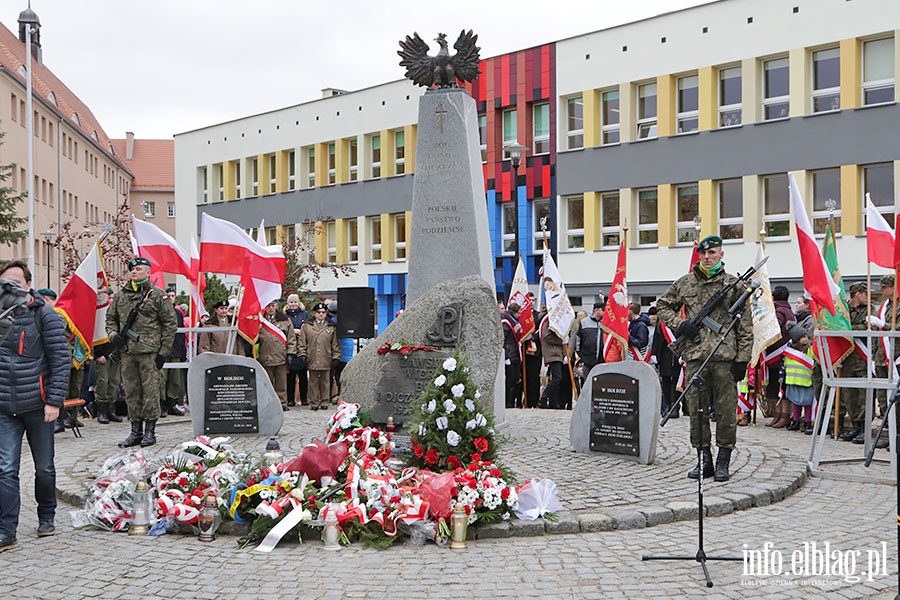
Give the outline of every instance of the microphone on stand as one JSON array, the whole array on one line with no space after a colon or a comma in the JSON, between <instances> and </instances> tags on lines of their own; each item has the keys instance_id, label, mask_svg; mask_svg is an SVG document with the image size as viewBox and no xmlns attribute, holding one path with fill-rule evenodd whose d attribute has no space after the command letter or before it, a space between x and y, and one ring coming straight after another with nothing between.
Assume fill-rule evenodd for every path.
<instances>
[{"instance_id":1,"label":"microphone on stand","mask_svg":"<svg viewBox=\"0 0 900 600\"><path fill-rule=\"evenodd\" d=\"M745 304L748 299L762 284L757 280L751 280L749 287L745 288L744 292L734 304L728 310L729 315L733 316L737 313L743 310Z\"/></svg>"}]
</instances>

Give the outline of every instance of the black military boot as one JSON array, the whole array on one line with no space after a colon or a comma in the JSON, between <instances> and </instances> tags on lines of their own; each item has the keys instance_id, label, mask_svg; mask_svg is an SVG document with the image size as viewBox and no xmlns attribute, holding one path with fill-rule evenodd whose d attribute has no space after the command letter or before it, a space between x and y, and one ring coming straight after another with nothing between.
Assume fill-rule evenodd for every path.
<instances>
[{"instance_id":1,"label":"black military boot","mask_svg":"<svg viewBox=\"0 0 900 600\"><path fill-rule=\"evenodd\" d=\"M863 428L863 423L860 421L852 421L852 428L848 431L840 435L840 439L843 441L851 441L858 435L859 435Z\"/></svg>"},{"instance_id":2,"label":"black military boot","mask_svg":"<svg viewBox=\"0 0 900 600\"><path fill-rule=\"evenodd\" d=\"M118 447L123 448L131 447L139 445L143 438L143 420L131 421L131 432L126 439L118 444Z\"/></svg>"},{"instance_id":3,"label":"black military boot","mask_svg":"<svg viewBox=\"0 0 900 600\"><path fill-rule=\"evenodd\" d=\"M706 447L698 450L698 454L700 455L702 463L702 471L704 479L714 476L713 460L710 448ZM692 479L699 479L700 473L700 466L698 465L688 473L688 477Z\"/></svg>"},{"instance_id":4,"label":"black military boot","mask_svg":"<svg viewBox=\"0 0 900 600\"><path fill-rule=\"evenodd\" d=\"M96 419L98 424L109 424L108 412L109 412L109 404L95 402Z\"/></svg>"},{"instance_id":5,"label":"black military boot","mask_svg":"<svg viewBox=\"0 0 900 600\"><path fill-rule=\"evenodd\" d=\"M860 432L850 441L854 444L858 444L860 445L865 443L865 428L864 426L860 428ZM873 437L877 434L877 430L873 432Z\"/></svg>"},{"instance_id":6,"label":"black military boot","mask_svg":"<svg viewBox=\"0 0 900 600\"><path fill-rule=\"evenodd\" d=\"M115 403L105 403L106 411L106 417L110 423L119 423L123 422L123 418L116 414Z\"/></svg>"},{"instance_id":7,"label":"black military boot","mask_svg":"<svg viewBox=\"0 0 900 600\"><path fill-rule=\"evenodd\" d=\"M140 447L146 447L154 445L157 443L155 432L156 420L147 420L146 423L143 436L140 442Z\"/></svg>"},{"instance_id":8,"label":"black military boot","mask_svg":"<svg viewBox=\"0 0 900 600\"><path fill-rule=\"evenodd\" d=\"M729 480L730 476L729 469L732 449L720 448L717 457L715 466L714 481L719 482L724 482Z\"/></svg>"}]
</instances>

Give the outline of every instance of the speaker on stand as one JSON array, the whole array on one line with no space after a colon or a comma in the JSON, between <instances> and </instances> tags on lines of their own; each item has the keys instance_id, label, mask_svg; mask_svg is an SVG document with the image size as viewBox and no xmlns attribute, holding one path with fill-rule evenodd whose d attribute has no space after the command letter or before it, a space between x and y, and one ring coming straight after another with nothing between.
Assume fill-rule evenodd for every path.
<instances>
[{"instance_id":1,"label":"speaker on stand","mask_svg":"<svg viewBox=\"0 0 900 600\"><path fill-rule=\"evenodd\" d=\"M337 289L337 300L338 304L337 325L338 338L375 338L375 321L376 317L374 288L368 287L346 287Z\"/></svg>"}]
</instances>

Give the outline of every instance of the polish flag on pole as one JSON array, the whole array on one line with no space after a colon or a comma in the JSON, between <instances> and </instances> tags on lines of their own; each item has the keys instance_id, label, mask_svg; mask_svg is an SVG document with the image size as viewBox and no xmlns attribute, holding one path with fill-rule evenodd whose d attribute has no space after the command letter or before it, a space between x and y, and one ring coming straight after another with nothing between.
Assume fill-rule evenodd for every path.
<instances>
[{"instance_id":1,"label":"polish flag on pole","mask_svg":"<svg viewBox=\"0 0 900 600\"><path fill-rule=\"evenodd\" d=\"M890 269L894 268L895 235L890 226L881 214L872 203L869 193L866 193L866 226L868 261L882 267Z\"/></svg>"},{"instance_id":2,"label":"polish flag on pole","mask_svg":"<svg viewBox=\"0 0 900 600\"><path fill-rule=\"evenodd\" d=\"M204 212L202 216L200 243L200 271L207 272L239 275L246 288L251 278L259 279L264 281L282 283L285 277L286 261L281 248L269 248L257 243L238 226L230 222L212 217Z\"/></svg>"},{"instance_id":3,"label":"polish flag on pole","mask_svg":"<svg viewBox=\"0 0 900 600\"><path fill-rule=\"evenodd\" d=\"M804 288L819 306L827 309L833 316L835 313L834 297L842 292L831 276L828 268L815 240L813 229L805 208L793 173L789 173L790 198L794 216L799 246L803 277Z\"/></svg>"},{"instance_id":4,"label":"polish flag on pole","mask_svg":"<svg viewBox=\"0 0 900 600\"><path fill-rule=\"evenodd\" d=\"M244 282L244 291L238 314L237 326L241 336L254 344L258 337L259 327L263 319L261 313L268 304L280 298L282 294L282 284L253 278L249 282Z\"/></svg>"},{"instance_id":5,"label":"polish flag on pole","mask_svg":"<svg viewBox=\"0 0 900 600\"><path fill-rule=\"evenodd\" d=\"M206 287L205 276L199 267L199 252L192 235L191 240L191 251L190 260L191 270L193 274L191 278L190 293L191 300L190 321L192 327L196 327L200 319L204 314L208 314L205 305L203 294Z\"/></svg>"},{"instance_id":6,"label":"polish flag on pole","mask_svg":"<svg viewBox=\"0 0 900 600\"><path fill-rule=\"evenodd\" d=\"M95 345L106 343L108 339L106 331L106 313L110 302L108 290L109 286L103 265L99 246L96 242L69 282L60 294L54 308L66 321L70 330L82 345L87 358L91 358L91 352Z\"/></svg>"},{"instance_id":7,"label":"polish flag on pole","mask_svg":"<svg viewBox=\"0 0 900 600\"><path fill-rule=\"evenodd\" d=\"M183 275L189 279L194 279L189 256L176 240L154 225L133 216L133 232L139 255L150 260L153 265L153 270L166 273Z\"/></svg>"}]
</instances>

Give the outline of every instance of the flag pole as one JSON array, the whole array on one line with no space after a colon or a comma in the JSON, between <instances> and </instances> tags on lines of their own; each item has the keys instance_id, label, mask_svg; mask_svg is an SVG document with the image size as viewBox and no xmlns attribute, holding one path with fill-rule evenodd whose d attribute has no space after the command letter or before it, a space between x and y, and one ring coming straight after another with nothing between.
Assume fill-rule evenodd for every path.
<instances>
[{"instance_id":1,"label":"flag pole","mask_svg":"<svg viewBox=\"0 0 900 600\"><path fill-rule=\"evenodd\" d=\"M833 439L838 440L839 438L841 420L840 415L841 387L838 387L835 391L835 409L833 429ZM829 227L831 231L832 241L836 246L834 212L837 205L833 199L829 198L825 203L829 213ZM840 378L841 374L841 364L835 367L837 377ZM826 240L828 235L826 231Z\"/></svg>"}]
</instances>

